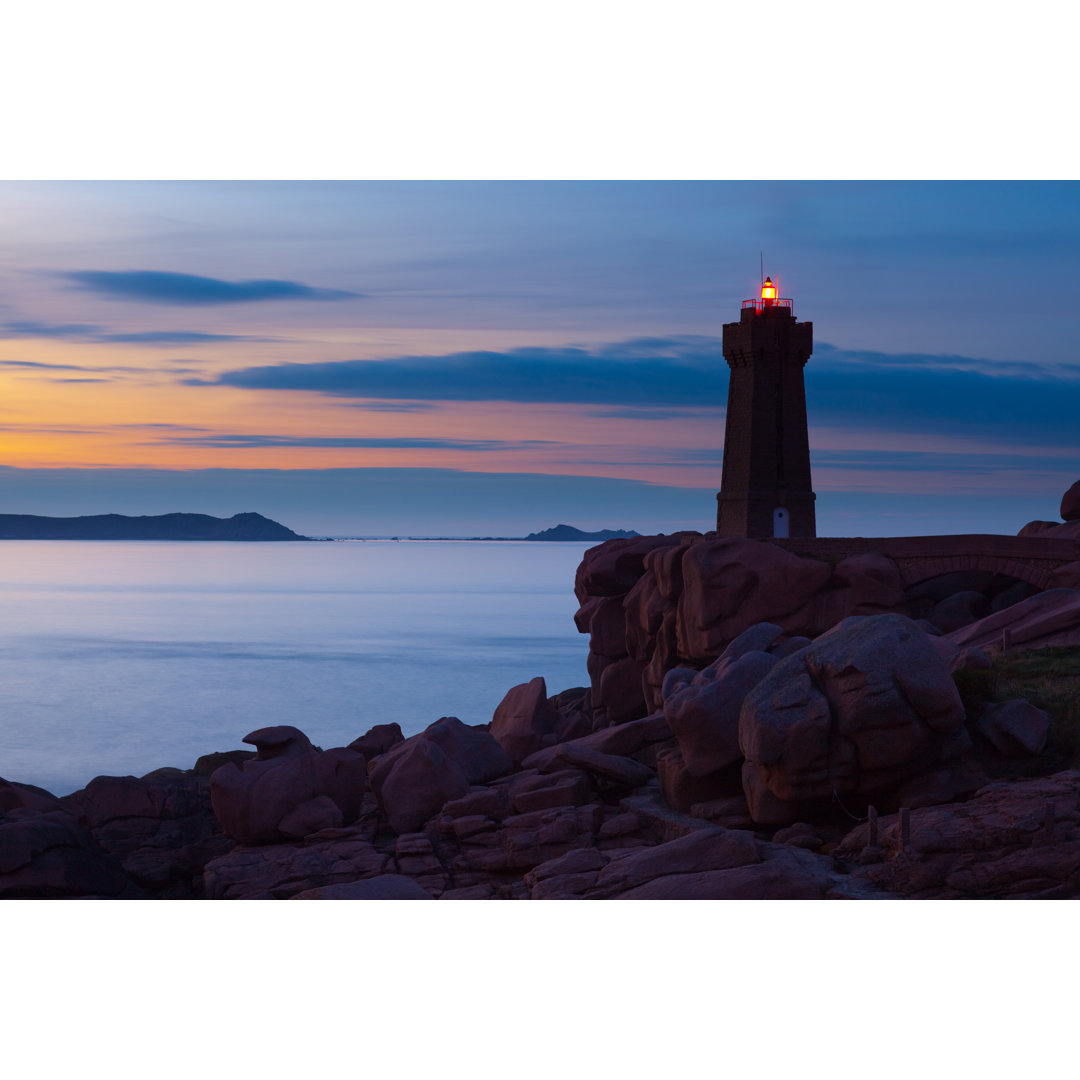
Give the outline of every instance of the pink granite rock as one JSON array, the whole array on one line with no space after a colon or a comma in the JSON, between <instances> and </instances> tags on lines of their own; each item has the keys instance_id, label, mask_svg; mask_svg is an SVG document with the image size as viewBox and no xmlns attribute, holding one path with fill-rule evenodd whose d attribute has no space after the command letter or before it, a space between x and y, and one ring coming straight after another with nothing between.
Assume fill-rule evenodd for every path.
<instances>
[{"instance_id":1,"label":"pink granite rock","mask_svg":"<svg viewBox=\"0 0 1080 1080\"><path fill-rule=\"evenodd\" d=\"M274 843L282 839L281 822L300 806L322 796L328 797L340 810L343 823L347 824L357 819L366 785L367 763L362 755L343 747L317 753L302 733L291 727L260 729L244 739L259 747L259 757L239 764L226 764L214 772L209 780L213 810L225 833L233 839L246 844Z\"/></svg>"},{"instance_id":2,"label":"pink granite rock","mask_svg":"<svg viewBox=\"0 0 1080 1080\"><path fill-rule=\"evenodd\" d=\"M341 809L326 795L314 797L289 811L278 824L278 830L283 837L300 839L325 829L341 828L345 823Z\"/></svg>"},{"instance_id":3,"label":"pink granite rock","mask_svg":"<svg viewBox=\"0 0 1080 1080\"><path fill-rule=\"evenodd\" d=\"M416 832L449 801L459 799L469 791L469 782L463 771L436 743L424 738L413 737L376 760L370 777L371 785L392 829L399 834Z\"/></svg>"},{"instance_id":4,"label":"pink granite rock","mask_svg":"<svg viewBox=\"0 0 1080 1080\"><path fill-rule=\"evenodd\" d=\"M632 789L643 785L656 778L655 770L629 757L604 753L594 749L571 743L566 743L559 746L558 756L565 764L590 774L602 781Z\"/></svg>"},{"instance_id":5,"label":"pink granite rock","mask_svg":"<svg viewBox=\"0 0 1080 1080\"><path fill-rule=\"evenodd\" d=\"M971 591L961 591L937 603L926 615L926 619L946 634L977 621L990 613L990 603L983 593Z\"/></svg>"},{"instance_id":6,"label":"pink granite rock","mask_svg":"<svg viewBox=\"0 0 1080 1080\"><path fill-rule=\"evenodd\" d=\"M661 535L636 538L617 538L586 550L577 571L575 589L579 602L584 603L587 598L601 596L618 597L627 594L644 572L644 561L647 554L657 548L678 547L682 542L680 534Z\"/></svg>"},{"instance_id":7,"label":"pink granite rock","mask_svg":"<svg viewBox=\"0 0 1080 1080\"><path fill-rule=\"evenodd\" d=\"M363 735L348 744L348 748L362 754L368 762L386 752L405 740L398 722L392 722L373 726Z\"/></svg>"},{"instance_id":8,"label":"pink granite rock","mask_svg":"<svg viewBox=\"0 0 1080 1080\"><path fill-rule=\"evenodd\" d=\"M396 874L384 874L359 881L322 886L300 892L290 897L291 900L431 900L435 898L410 877Z\"/></svg>"},{"instance_id":9,"label":"pink granite rock","mask_svg":"<svg viewBox=\"0 0 1080 1080\"><path fill-rule=\"evenodd\" d=\"M1080 894L1080 771L1071 770L1046 777L997 782L984 786L967 801L910 810L910 845L906 853L900 851L896 814L880 817L878 824L880 855L866 862L861 853L867 848L868 824L855 827L831 854L849 864L852 879L867 881L900 897L939 899L1077 898Z\"/></svg>"},{"instance_id":10,"label":"pink granite rock","mask_svg":"<svg viewBox=\"0 0 1080 1080\"><path fill-rule=\"evenodd\" d=\"M27 807L18 807L0 815L0 899L40 899L82 897L127 897L137 898L140 894L123 870L118 860L102 851L71 814L61 810L41 811Z\"/></svg>"},{"instance_id":11,"label":"pink granite rock","mask_svg":"<svg viewBox=\"0 0 1080 1080\"><path fill-rule=\"evenodd\" d=\"M1080 560L1057 567L1052 573L1050 583L1050 588L1080 589Z\"/></svg>"},{"instance_id":12,"label":"pink granite rock","mask_svg":"<svg viewBox=\"0 0 1080 1080\"><path fill-rule=\"evenodd\" d=\"M596 709L603 711L609 724L621 724L643 717L647 711L643 681L644 665L633 657L625 657L604 666L597 685L594 681L594 701Z\"/></svg>"},{"instance_id":13,"label":"pink granite rock","mask_svg":"<svg viewBox=\"0 0 1080 1080\"><path fill-rule=\"evenodd\" d=\"M626 622L622 597L604 597L591 597L577 612L575 620L580 632L589 634L591 638L590 647L592 651L615 659L627 655Z\"/></svg>"},{"instance_id":14,"label":"pink granite rock","mask_svg":"<svg viewBox=\"0 0 1080 1080\"><path fill-rule=\"evenodd\" d=\"M739 743L739 716L745 697L779 662L777 658L761 651L746 651L736 647L741 642L770 645L779 632L778 628L770 627L769 632L752 641L744 633L718 660L685 682L677 677L665 682L664 717L678 741L686 768L693 776L702 777L742 760L743 755Z\"/></svg>"},{"instance_id":15,"label":"pink granite rock","mask_svg":"<svg viewBox=\"0 0 1080 1080\"><path fill-rule=\"evenodd\" d=\"M42 788L5 780L0 777L0 813L20 808L32 809L44 813L55 810L65 810L64 806L58 798Z\"/></svg>"},{"instance_id":16,"label":"pink granite rock","mask_svg":"<svg viewBox=\"0 0 1080 1080\"><path fill-rule=\"evenodd\" d=\"M998 751L1008 757L1036 756L1044 750L1047 744L1051 724L1050 715L1023 699L1019 698L985 705L977 723L977 730L993 744Z\"/></svg>"},{"instance_id":17,"label":"pink granite rock","mask_svg":"<svg viewBox=\"0 0 1080 1080\"><path fill-rule=\"evenodd\" d=\"M965 712L948 669L924 633L903 615L887 614L849 619L799 653L782 661L746 697L741 714L739 742L749 767L768 791L782 802L797 803L849 793L868 794L886 790L956 754ZM746 794L754 812L756 785L748 784Z\"/></svg>"},{"instance_id":18,"label":"pink granite rock","mask_svg":"<svg viewBox=\"0 0 1080 1080\"><path fill-rule=\"evenodd\" d=\"M599 898L614 896L663 876L697 873L704 871L728 869L760 861L759 845L753 833L739 830L729 830L703 824L693 832L665 843L631 851L625 855L616 855L600 870L592 897Z\"/></svg>"},{"instance_id":19,"label":"pink granite rock","mask_svg":"<svg viewBox=\"0 0 1080 1080\"><path fill-rule=\"evenodd\" d=\"M1080 520L1080 481L1076 481L1063 496L1060 507L1060 515L1065 522Z\"/></svg>"},{"instance_id":20,"label":"pink granite rock","mask_svg":"<svg viewBox=\"0 0 1080 1080\"><path fill-rule=\"evenodd\" d=\"M457 717L443 717L423 730L420 737L436 744L461 770L470 784L484 783L506 774L512 769L514 764L490 731L486 728L467 726Z\"/></svg>"},{"instance_id":21,"label":"pink granite rock","mask_svg":"<svg viewBox=\"0 0 1080 1080\"><path fill-rule=\"evenodd\" d=\"M772 622L790 633L800 633L809 622L809 613L804 610L833 573L826 563L798 557L773 544L749 540L721 539L692 545L682 559L683 590L678 603L678 647L680 655L696 664L707 664L720 655L729 642L755 623Z\"/></svg>"},{"instance_id":22,"label":"pink granite rock","mask_svg":"<svg viewBox=\"0 0 1080 1080\"><path fill-rule=\"evenodd\" d=\"M388 855L380 851L354 827L337 831L338 835L302 844L288 843L237 848L208 862L203 872L207 899L287 899L302 891L328 885L349 883L383 874L394 868Z\"/></svg>"},{"instance_id":23,"label":"pink granite rock","mask_svg":"<svg viewBox=\"0 0 1080 1080\"><path fill-rule=\"evenodd\" d=\"M561 745L581 746L607 753L630 757L648 756L652 749L672 739L672 734L661 711L646 717L619 725L607 727ZM522 762L523 767L538 769L543 772L565 768L559 756L559 745L553 745L531 755Z\"/></svg>"},{"instance_id":24,"label":"pink granite rock","mask_svg":"<svg viewBox=\"0 0 1080 1080\"><path fill-rule=\"evenodd\" d=\"M832 860L800 848L783 845L768 845L769 849L760 862L724 869L665 875L611 897L622 900L817 900L825 898L833 884Z\"/></svg>"},{"instance_id":25,"label":"pink granite rock","mask_svg":"<svg viewBox=\"0 0 1080 1080\"><path fill-rule=\"evenodd\" d=\"M1080 645L1080 589L1054 588L1040 593L951 633L947 637L961 648L973 646L989 651L1001 650L1003 631L1008 631L1009 647L1036 648L1047 645Z\"/></svg>"},{"instance_id":26,"label":"pink granite rock","mask_svg":"<svg viewBox=\"0 0 1080 1080\"><path fill-rule=\"evenodd\" d=\"M562 806L580 806L590 801L593 791L587 777L576 768L548 774L533 771L515 779L509 790L509 801L514 814L522 814Z\"/></svg>"},{"instance_id":27,"label":"pink granite rock","mask_svg":"<svg viewBox=\"0 0 1080 1080\"><path fill-rule=\"evenodd\" d=\"M688 814L692 806L727 797L741 791L738 768L721 770L704 776L693 776L686 767L681 750L677 745L660 750L657 755L657 773L663 797L668 806L682 814Z\"/></svg>"},{"instance_id":28,"label":"pink granite rock","mask_svg":"<svg viewBox=\"0 0 1080 1080\"><path fill-rule=\"evenodd\" d=\"M303 756L311 752L314 748L307 736L297 728L290 725L280 725L259 729L248 734L242 741L257 746L256 756L258 760L271 760L277 758Z\"/></svg>"},{"instance_id":29,"label":"pink granite rock","mask_svg":"<svg viewBox=\"0 0 1080 1080\"><path fill-rule=\"evenodd\" d=\"M545 680L540 676L525 684L521 684L510 689L496 708L489 731L514 764L522 762L526 757L554 741L554 735L559 716L548 700Z\"/></svg>"},{"instance_id":30,"label":"pink granite rock","mask_svg":"<svg viewBox=\"0 0 1080 1080\"><path fill-rule=\"evenodd\" d=\"M1023 537L1041 537L1051 539L1080 539L1080 518L1063 522L1032 521L1027 524L1019 531L1018 536Z\"/></svg>"}]
</instances>

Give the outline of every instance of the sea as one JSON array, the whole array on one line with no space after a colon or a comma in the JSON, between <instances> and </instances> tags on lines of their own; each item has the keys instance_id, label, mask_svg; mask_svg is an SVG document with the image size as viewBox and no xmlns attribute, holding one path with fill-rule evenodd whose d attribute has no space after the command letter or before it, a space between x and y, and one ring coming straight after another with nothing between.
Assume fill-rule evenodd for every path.
<instances>
[{"instance_id":1,"label":"sea","mask_svg":"<svg viewBox=\"0 0 1080 1080\"><path fill-rule=\"evenodd\" d=\"M259 727L291 723L324 748L346 744L377 724L397 722L408 736L446 715L470 724L488 723L508 688L544 676L549 694L586 684L587 639L575 630L574 574L588 542L440 541L357 540L313 542L0 541L0 776L65 795L99 775L142 775L162 766L190 769L201 754L245 747L242 738Z\"/></svg>"}]
</instances>

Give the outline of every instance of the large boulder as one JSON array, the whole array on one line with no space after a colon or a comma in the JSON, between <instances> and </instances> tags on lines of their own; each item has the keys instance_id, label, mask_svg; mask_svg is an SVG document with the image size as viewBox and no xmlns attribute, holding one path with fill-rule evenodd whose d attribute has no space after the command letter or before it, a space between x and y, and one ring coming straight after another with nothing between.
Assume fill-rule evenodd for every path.
<instances>
[{"instance_id":1,"label":"large boulder","mask_svg":"<svg viewBox=\"0 0 1080 1080\"><path fill-rule=\"evenodd\" d=\"M955 593L938 602L925 616L928 621L944 633L948 633L969 625L991 613L990 603L985 595L980 592L969 590Z\"/></svg>"},{"instance_id":2,"label":"large boulder","mask_svg":"<svg viewBox=\"0 0 1080 1080\"><path fill-rule=\"evenodd\" d=\"M374 761L370 778L372 789L392 829L399 834L416 832L448 802L463 797L471 786L463 769L441 749L437 742L422 737L412 737Z\"/></svg>"},{"instance_id":3,"label":"large boulder","mask_svg":"<svg viewBox=\"0 0 1080 1080\"><path fill-rule=\"evenodd\" d=\"M629 591L645 571L644 563L648 553L658 548L679 547L683 534L660 535L613 539L586 551L576 573L575 592L581 604L591 597L621 597Z\"/></svg>"},{"instance_id":4,"label":"large boulder","mask_svg":"<svg viewBox=\"0 0 1080 1080\"><path fill-rule=\"evenodd\" d=\"M118 859L104 852L72 815L63 810L49 809L42 811L25 805L0 813L0 899L40 899L80 897L135 898L141 895L124 872Z\"/></svg>"},{"instance_id":5,"label":"large boulder","mask_svg":"<svg viewBox=\"0 0 1080 1080\"><path fill-rule=\"evenodd\" d=\"M495 739L513 763L517 764L543 747L554 742L559 716L555 708L548 700L545 680L540 676L525 684L518 685L510 689L496 708L490 730Z\"/></svg>"},{"instance_id":6,"label":"large boulder","mask_svg":"<svg viewBox=\"0 0 1080 1080\"><path fill-rule=\"evenodd\" d=\"M356 821L366 787L367 764L363 755L345 746L318 752L302 732L288 725L254 731L243 740L258 746L256 759L223 765L210 778L211 803L215 814L227 836L243 844L273 844L293 835L304 822L320 827L334 815L327 815L324 797L338 807L343 825ZM298 813L298 809L309 803L315 804ZM287 819L287 829L280 827Z\"/></svg>"},{"instance_id":7,"label":"large boulder","mask_svg":"<svg viewBox=\"0 0 1080 1080\"><path fill-rule=\"evenodd\" d=\"M209 780L205 777L165 767L140 778L129 776L99 776L90 781L85 788L64 798L63 803L89 831L101 848L121 859L124 870L140 887L165 899L189 899L201 896L200 878L205 862L233 847L212 812Z\"/></svg>"},{"instance_id":8,"label":"large boulder","mask_svg":"<svg viewBox=\"0 0 1080 1080\"><path fill-rule=\"evenodd\" d=\"M807 607L833 574L827 563L799 557L774 544L730 538L693 544L682 558L683 591L679 599L677 629L679 655L696 664L707 664L719 656L730 641L755 623L774 622L790 633L800 633L810 621Z\"/></svg>"},{"instance_id":9,"label":"large boulder","mask_svg":"<svg viewBox=\"0 0 1080 1080\"><path fill-rule=\"evenodd\" d=\"M1062 498L1060 509L1060 515L1065 522L1080 520L1080 481L1076 481L1068 490Z\"/></svg>"},{"instance_id":10,"label":"large boulder","mask_svg":"<svg viewBox=\"0 0 1080 1080\"><path fill-rule=\"evenodd\" d=\"M779 663L778 658L762 651L751 650L733 655L727 653L701 672L691 673L684 669L675 669L668 673L664 686L664 717L679 743L686 769L693 776L702 777L740 761L743 755L739 743L739 718L745 696Z\"/></svg>"},{"instance_id":11,"label":"large boulder","mask_svg":"<svg viewBox=\"0 0 1080 1080\"><path fill-rule=\"evenodd\" d=\"M740 717L739 743L745 757L744 788L755 821L784 824L776 804L803 804L845 795L872 796L887 790L955 755L964 744L964 710L948 668L926 634L904 615L887 614L851 618L777 665L746 697Z\"/></svg>"},{"instance_id":12,"label":"large boulder","mask_svg":"<svg viewBox=\"0 0 1080 1080\"><path fill-rule=\"evenodd\" d=\"M514 764L495 738L487 728L467 726L457 717L443 717L424 730L420 737L436 744L461 770L470 784L480 784L504 775L512 770Z\"/></svg>"},{"instance_id":13,"label":"large boulder","mask_svg":"<svg viewBox=\"0 0 1080 1080\"><path fill-rule=\"evenodd\" d=\"M388 751L405 740L398 722L392 722L373 726L364 734L348 744L348 748L360 753L369 761Z\"/></svg>"},{"instance_id":14,"label":"large boulder","mask_svg":"<svg viewBox=\"0 0 1080 1080\"><path fill-rule=\"evenodd\" d=\"M1012 757L1036 756L1041 753L1047 745L1051 723L1049 715L1023 698L986 704L977 723L977 729L1003 756Z\"/></svg>"}]
</instances>

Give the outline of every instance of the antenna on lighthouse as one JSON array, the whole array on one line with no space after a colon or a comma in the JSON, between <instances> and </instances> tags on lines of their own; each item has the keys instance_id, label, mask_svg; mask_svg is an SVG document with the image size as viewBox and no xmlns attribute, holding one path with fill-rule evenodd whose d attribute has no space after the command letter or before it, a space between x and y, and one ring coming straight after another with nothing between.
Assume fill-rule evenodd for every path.
<instances>
[{"instance_id":1,"label":"antenna on lighthouse","mask_svg":"<svg viewBox=\"0 0 1080 1080\"><path fill-rule=\"evenodd\" d=\"M763 285L764 283L763 260L763 252L759 252L760 262L761 279L760 284Z\"/></svg>"}]
</instances>

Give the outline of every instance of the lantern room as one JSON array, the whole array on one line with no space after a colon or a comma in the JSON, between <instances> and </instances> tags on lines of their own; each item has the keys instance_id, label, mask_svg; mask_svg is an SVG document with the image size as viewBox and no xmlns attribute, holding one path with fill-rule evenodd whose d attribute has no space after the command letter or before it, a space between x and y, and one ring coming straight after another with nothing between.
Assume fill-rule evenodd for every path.
<instances>
[{"instance_id":1,"label":"lantern room","mask_svg":"<svg viewBox=\"0 0 1080 1080\"><path fill-rule=\"evenodd\" d=\"M771 309L785 309L791 313L793 308L793 302L791 298L779 298L777 285L769 277L765 277L761 287L760 299L750 299L743 301L742 306L743 311L752 311L761 312Z\"/></svg>"}]
</instances>

